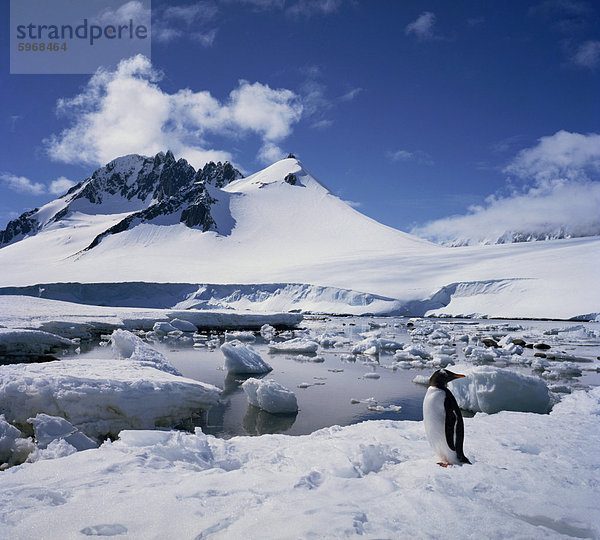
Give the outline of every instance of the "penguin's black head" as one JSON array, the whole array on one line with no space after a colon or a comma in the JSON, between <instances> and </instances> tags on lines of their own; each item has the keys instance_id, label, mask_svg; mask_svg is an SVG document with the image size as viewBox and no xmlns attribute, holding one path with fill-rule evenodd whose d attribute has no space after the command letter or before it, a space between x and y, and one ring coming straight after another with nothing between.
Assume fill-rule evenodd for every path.
<instances>
[{"instance_id":1,"label":"penguin's black head","mask_svg":"<svg viewBox=\"0 0 600 540\"><path fill-rule=\"evenodd\" d=\"M454 373L446 369L440 369L435 372L430 378L429 382L429 386L436 387L442 389L446 388L447 383L458 378L464 378L466 375L458 374Z\"/></svg>"}]
</instances>

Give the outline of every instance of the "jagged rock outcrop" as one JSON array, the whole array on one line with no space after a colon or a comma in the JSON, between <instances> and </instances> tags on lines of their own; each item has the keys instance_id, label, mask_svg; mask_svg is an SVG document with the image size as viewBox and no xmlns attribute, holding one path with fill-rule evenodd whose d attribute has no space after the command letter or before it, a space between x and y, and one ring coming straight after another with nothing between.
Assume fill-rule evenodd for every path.
<instances>
[{"instance_id":1,"label":"jagged rock outcrop","mask_svg":"<svg viewBox=\"0 0 600 540\"><path fill-rule=\"evenodd\" d=\"M39 223L36 219L31 217L39 210L37 208L23 214L19 217L9 222L6 229L4 231L0 231L0 246L9 244L30 234L35 234L39 228Z\"/></svg>"},{"instance_id":2,"label":"jagged rock outcrop","mask_svg":"<svg viewBox=\"0 0 600 540\"><path fill-rule=\"evenodd\" d=\"M293 186L294 185L296 185L297 181L297 176L293 173L289 173L284 179L285 182Z\"/></svg>"}]
</instances>

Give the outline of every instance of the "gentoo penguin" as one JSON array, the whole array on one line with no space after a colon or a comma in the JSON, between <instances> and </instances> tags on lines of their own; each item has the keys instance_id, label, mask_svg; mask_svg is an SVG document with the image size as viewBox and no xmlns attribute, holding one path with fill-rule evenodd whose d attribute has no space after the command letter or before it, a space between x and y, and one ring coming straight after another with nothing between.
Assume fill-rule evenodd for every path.
<instances>
[{"instance_id":1,"label":"gentoo penguin","mask_svg":"<svg viewBox=\"0 0 600 540\"><path fill-rule=\"evenodd\" d=\"M462 415L455 398L447 387L447 383L455 379L465 377L464 375L456 374L446 369L436 370L429 380L429 386L423 404L423 414L426 433L431 446L441 460L440 465L445 467L452 464L472 463L465 456L463 452L464 428Z\"/></svg>"}]
</instances>

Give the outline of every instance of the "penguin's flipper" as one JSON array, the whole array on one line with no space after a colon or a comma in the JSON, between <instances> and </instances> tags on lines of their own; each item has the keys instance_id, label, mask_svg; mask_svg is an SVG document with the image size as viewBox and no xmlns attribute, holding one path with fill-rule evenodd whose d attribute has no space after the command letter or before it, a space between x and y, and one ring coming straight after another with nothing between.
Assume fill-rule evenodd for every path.
<instances>
[{"instance_id":1,"label":"penguin's flipper","mask_svg":"<svg viewBox=\"0 0 600 540\"><path fill-rule=\"evenodd\" d=\"M464 434L464 424L461 411L456 400L450 391L446 388L446 395L444 403L446 419L445 426L446 439L449 447L456 452L458 458L461 463L472 464L464 454L463 448Z\"/></svg>"},{"instance_id":2,"label":"penguin's flipper","mask_svg":"<svg viewBox=\"0 0 600 540\"><path fill-rule=\"evenodd\" d=\"M445 415L445 431L446 441L450 449L454 451L456 450L456 446L455 442L457 422L458 419L456 410L458 407L451 393L446 389L446 396L444 401ZM460 416L460 411L457 412Z\"/></svg>"}]
</instances>

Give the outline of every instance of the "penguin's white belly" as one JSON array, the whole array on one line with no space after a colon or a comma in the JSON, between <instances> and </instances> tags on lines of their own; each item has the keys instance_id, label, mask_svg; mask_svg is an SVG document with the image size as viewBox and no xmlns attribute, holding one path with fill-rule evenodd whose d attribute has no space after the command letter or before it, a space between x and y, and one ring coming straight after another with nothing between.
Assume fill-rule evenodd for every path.
<instances>
[{"instance_id":1,"label":"penguin's white belly","mask_svg":"<svg viewBox=\"0 0 600 540\"><path fill-rule=\"evenodd\" d=\"M445 422L446 414L444 404L446 396L445 392L439 388L429 387L423 402L423 414L426 433L430 444L435 453L439 456L441 460L452 464L456 464L460 463L455 451L450 449L447 443L445 431Z\"/></svg>"}]
</instances>

